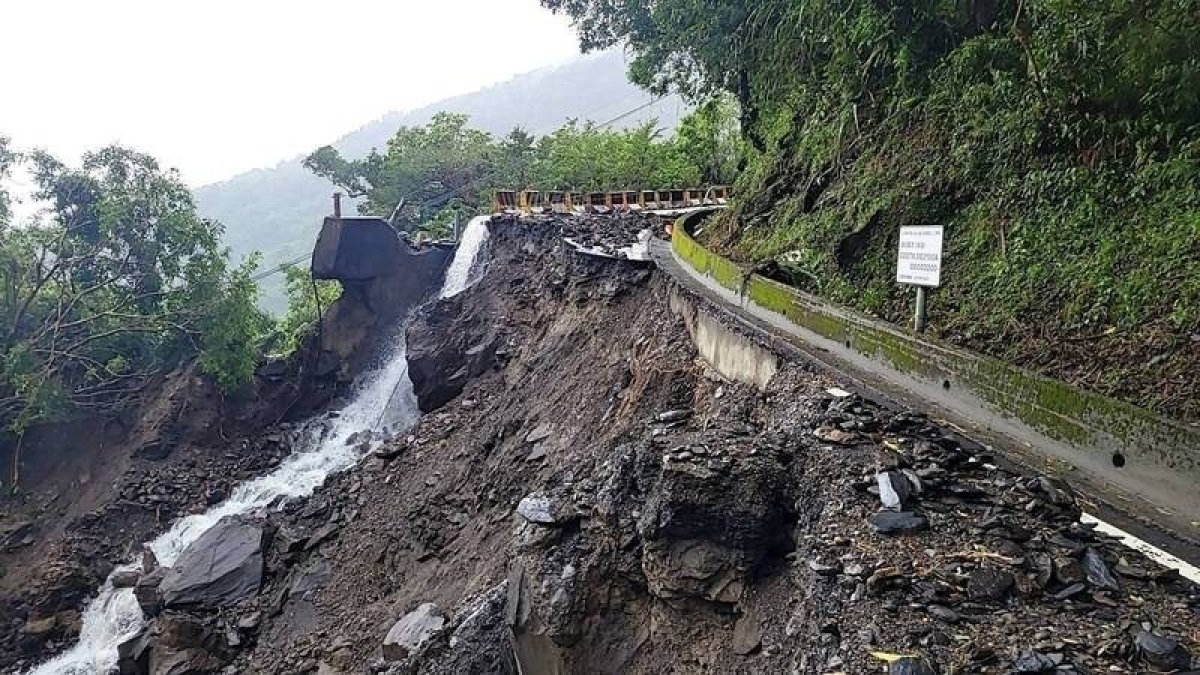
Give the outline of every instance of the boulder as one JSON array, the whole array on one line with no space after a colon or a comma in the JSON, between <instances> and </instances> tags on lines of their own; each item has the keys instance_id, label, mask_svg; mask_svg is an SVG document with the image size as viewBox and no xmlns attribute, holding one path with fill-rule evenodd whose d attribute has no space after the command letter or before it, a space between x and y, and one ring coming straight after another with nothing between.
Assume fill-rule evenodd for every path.
<instances>
[{"instance_id":1,"label":"boulder","mask_svg":"<svg viewBox=\"0 0 1200 675\"><path fill-rule=\"evenodd\" d=\"M764 453L749 456L727 468L689 461L675 463L690 469L665 471L646 500L637 527L643 543L642 566L651 594L659 598L694 597L725 603L738 603L748 583L751 572L770 556L781 556L795 548L791 539L792 501L788 498L786 473L781 463ZM620 508L601 505L600 510Z\"/></svg>"},{"instance_id":2,"label":"boulder","mask_svg":"<svg viewBox=\"0 0 1200 675\"><path fill-rule=\"evenodd\" d=\"M176 562L166 573L159 588L164 607L200 606L213 608L233 604L255 595L261 587L263 575L263 550L265 531L261 524L239 518L225 518L185 549Z\"/></svg>"},{"instance_id":3,"label":"boulder","mask_svg":"<svg viewBox=\"0 0 1200 675\"><path fill-rule=\"evenodd\" d=\"M518 514L527 521L539 525L549 526L562 525L574 521L578 517L574 510L559 502L545 496L537 495L529 495L521 500L517 507Z\"/></svg>"},{"instance_id":4,"label":"boulder","mask_svg":"<svg viewBox=\"0 0 1200 675\"><path fill-rule=\"evenodd\" d=\"M138 579L134 587L134 595L144 614L151 617L157 615L161 608L161 603L159 595L159 588L167 570L160 567Z\"/></svg>"},{"instance_id":5,"label":"boulder","mask_svg":"<svg viewBox=\"0 0 1200 675\"><path fill-rule=\"evenodd\" d=\"M438 606L432 603L424 603L395 623L386 636L382 648L384 658L389 661L397 661L402 660L422 646L439 631L444 627L447 621L446 616Z\"/></svg>"},{"instance_id":6,"label":"boulder","mask_svg":"<svg viewBox=\"0 0 1200 675\"><path fill-rule=\"evenodd\" d=\"M332 569L330 564L325 558L318 558L308 565L296 575L291 584L290 595L300 596L307 592L321 587L332 577Z\"/></svg>"},{"instance_id":7,"label":"boulder","mask_svg":"<svg viewBox=\"0 0 1200 675\"><path fill-rule=\"evenodd\" d=\"M111 579L114 588L134 588L139 580L141 575L136 569L121 569L116 571L112 574Z\"/></svg>"},{"instance_id":8,"label":"boulder","mask_svg":"<svg viewBox=\"0 0 1200 675\"><path fill-rule=\"evenodd\" d=\"M152 640L149 628L142 631L142 632L120 644L118 648L118 669L119 675L145 675L149 673L149 662Z\"/></svg>"}]
</instances>

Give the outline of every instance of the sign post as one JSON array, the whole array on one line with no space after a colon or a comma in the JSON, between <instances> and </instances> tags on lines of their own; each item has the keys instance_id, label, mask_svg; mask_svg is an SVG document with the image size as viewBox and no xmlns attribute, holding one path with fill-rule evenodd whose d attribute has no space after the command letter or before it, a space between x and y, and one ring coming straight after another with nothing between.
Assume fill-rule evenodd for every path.
<instances>
[{"instance_id":1,"label":"sign post","mask_svg":"<svg viewBox=\"0 0 1200 675\"><path fill-rule=\"evenodd\" d=\"M900 283L916 286L916 304L914 316L914 331L920 332L924 331L927 294L927 287L939 287L940 280L943 240L943 226L908 226L900 228L900 236L896 279Z\"/></svg>"}]
</instances>

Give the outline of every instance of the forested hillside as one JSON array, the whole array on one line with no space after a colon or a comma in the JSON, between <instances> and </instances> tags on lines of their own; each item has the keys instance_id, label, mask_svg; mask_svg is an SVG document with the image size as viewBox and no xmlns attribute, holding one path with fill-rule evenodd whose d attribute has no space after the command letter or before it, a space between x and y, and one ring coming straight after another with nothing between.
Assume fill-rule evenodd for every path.
<instances>
[{"instance_id":1,"label":"forested hillside","mask_svg":"<svg viewBox=\"0 0 1200 675\"><path fill-rule=\"evenodd\" d=\"M942 337L1187 420L1200 420L1200 180L1200 4L1193 0L958 0L953 2L848 0L762 0L719 4L671 0L651 4L598 0L542 0L546 7L573 16L586 49L627 43L635 57L630 77L654 91L678 91L697 102L724 90L737 98L748 151L736 190L737 206L706 233L710 244L751 263L775 262L786 281L899 323L908 318L912 291L894 283L898 229L903 225L942 224L946 229L946 268L931 301L931 330Z\"/></svg>"},{"instance_id":2,"label":"forested hillside","mask_svg":"<svg viewBox=\"0 0 1200 675\"><path fill-rule=\"evenodd\" d=\"M503 136L517 126L539 135L552 132L571 119L603 123L658 98L628 82L623 54L618 49L581 58L564 65L540 70L478 92L438 102L417 110L389 114L343 137L332 145L348 158L360 158L376 147L381 149L400 126L426 125L440 111L467 115L472 128ZM273 167L248 172L221 183L201 187L195 191L200 213L225 225L225 241L232 249L235 260L257 250L263 254L262 269L268 269L283 261L305 256L310 250L323 217L329 213L332 184L305 169L299 156ZM672 129L687 109L678 96L668 96L614 123L615 128L627 128L655 118L666 131ZM265 307L280 312L285 305L280 274L261 281Z\"/></svg>"},{"instance_id":3,"label":"forested hillside","mask_svg":"<svg viewBox=\"0 0 1200 675\"><path fill-rule=\"evenodd\" d=\"M0 337L0 436L16 440L9 472L0 482L11 488L19 483L21 439L27 429L42 423L86 415L115 415L139 399L148 383L189 359L198 358L201 369L229 392L249 382L270 323L254 306L253 258L238 266L231 265L220 242L220 225L197 216L191 194L175 172L162 169L153 158L115 145L85 154L79 166L71 166L42 151L14 152L7 137L0 136L0 180L18 167L28 170L35 183L35 197L47 205L43 219L25 223L10 222L9 197L0 185Z\"/></svg>"}]
</instances>

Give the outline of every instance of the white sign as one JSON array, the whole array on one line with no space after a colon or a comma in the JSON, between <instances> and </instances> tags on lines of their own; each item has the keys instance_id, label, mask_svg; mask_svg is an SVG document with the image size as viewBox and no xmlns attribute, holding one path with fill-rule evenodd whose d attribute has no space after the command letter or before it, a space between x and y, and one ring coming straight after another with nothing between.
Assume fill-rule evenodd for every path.
<instances>
[{"instance_id":1,"label":"white sign","mask_svg":"<svg viewBox=\"0 0 1200 675\"><path fill-rule=\"evenodd\" d=\"M897 282L905 284L936 287L940 285L943 236L943 226L928 226L902 227L900 233L897 272Z\"/></svg>"}]
</instances>

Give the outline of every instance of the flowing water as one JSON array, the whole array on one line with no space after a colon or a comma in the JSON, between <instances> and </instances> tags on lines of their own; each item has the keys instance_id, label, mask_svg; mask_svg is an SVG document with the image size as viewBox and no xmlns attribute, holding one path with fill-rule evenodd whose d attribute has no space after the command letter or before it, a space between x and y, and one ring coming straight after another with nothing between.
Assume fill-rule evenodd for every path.
<instances>
[{"instance_id":1,"label":"flowing water","mask_svg":"<svg viewBox=\"0 0 1200 675\"><path fill-rule=\"evenodd\" d=\"M442 299L452 297L460 293L475 283L481 275L486 257L478 254L485 249L490 233L487 225L492 216L478 216L471 220L462 234L455 257L447 271L441 295Z\"/></svg>"},{"instance_id":2,"label":"flowing water","mask_svg":"<svg viewBox=\"0 0 1200 675\"><path fill-rule=\"evenodd\" d=\"M147 544L162 565L171 566L187 546L224 517L255 512L286 500L310 494L332 473L349 468L361 458L360 443L348 443L352 435L365 430L405 430L418 420L419 412L408 373L403 330L391 350L376 367L361 375L346 406L333 419L321 415L302 426L296 450L274 472L239 485L227 500L202 513L188 516L176 522L171 529ZM35 668L27 675L93 675L113 671L118 661L117 646L141 632L145 621L131 589L114 589L110 576L83 612L80 639L69 651ZM487 216L470 221L448 270L440 295L444 298L458 294L477 281L481 267L478 259L488 240ZM117 571L131 569L128 564Z\"/></svg>"}]
</instances>

